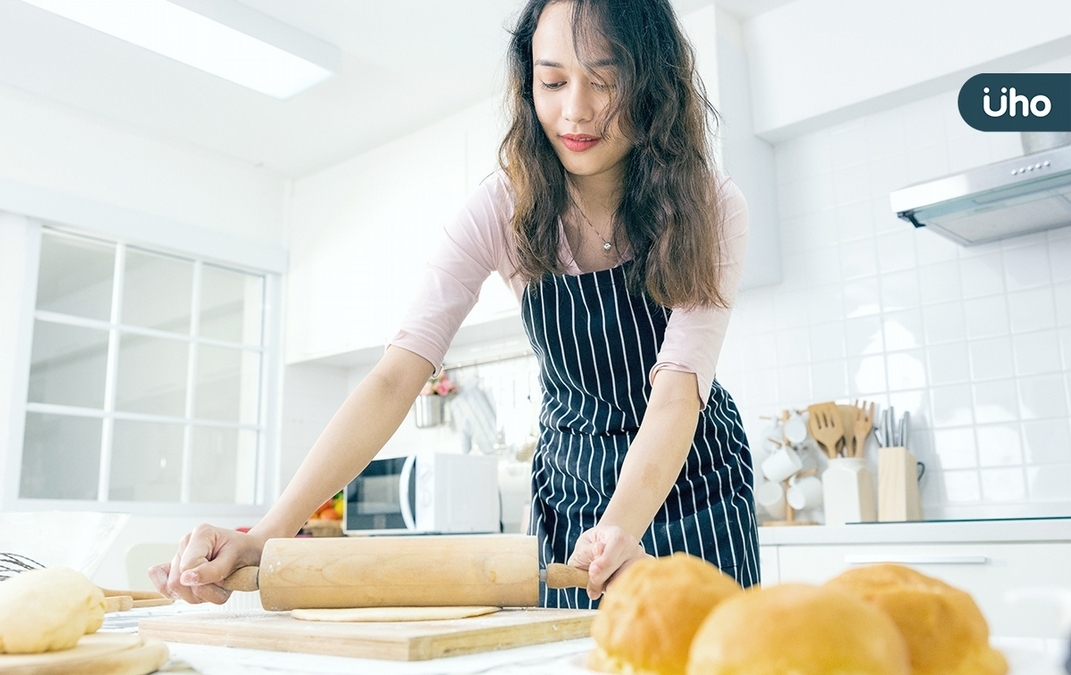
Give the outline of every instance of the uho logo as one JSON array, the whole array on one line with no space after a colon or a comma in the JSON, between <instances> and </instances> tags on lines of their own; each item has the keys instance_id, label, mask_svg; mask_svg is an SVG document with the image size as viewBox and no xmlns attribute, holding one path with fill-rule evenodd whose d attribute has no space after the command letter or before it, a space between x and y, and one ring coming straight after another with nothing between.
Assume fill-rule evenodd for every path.
<instances>
[{"instance_id":1,"label":"uho logo","mask_svg":"<svg viewBox=\"0 0 1071 675\"><path fill-rule=\"evenodd\" d=\"M961 116L971 127L984 131L1071 131L1071 74L1030 74L989 73L972 76L962 87L959 93L958 105Z\"/></svg>"}]
</instances>

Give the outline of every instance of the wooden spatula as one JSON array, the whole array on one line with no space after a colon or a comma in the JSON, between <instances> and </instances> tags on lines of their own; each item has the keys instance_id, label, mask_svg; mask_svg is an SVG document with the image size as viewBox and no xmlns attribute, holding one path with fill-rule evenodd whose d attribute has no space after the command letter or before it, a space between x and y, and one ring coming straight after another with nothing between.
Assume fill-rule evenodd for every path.
<instances>
[{"instance_id":1,"label":"wooden spatula","mask_svg":"<svg viewBox=\"0 0 1071 675\"><path fill-rule=\"evenodd\" d=\"M844 438L844 432L840 412L835 403L814 404L808 407L809 416L808 427L812 437L817 441L830 459L837 458L837 446Z\"/></svg>"},{"instance_id":2,"label":"wooden spatula","mask_svg":"<svg viewBox=\"0 0 1071 675\"><path fill-rule=\"evenodd\" d=\"M854 434L854 456L861 457L865 449L866 440L873 428L875 405L872 401L868 403L864 401L856 400L854 404L857 411L853 430Z\"/></svg>"}]
</instances>

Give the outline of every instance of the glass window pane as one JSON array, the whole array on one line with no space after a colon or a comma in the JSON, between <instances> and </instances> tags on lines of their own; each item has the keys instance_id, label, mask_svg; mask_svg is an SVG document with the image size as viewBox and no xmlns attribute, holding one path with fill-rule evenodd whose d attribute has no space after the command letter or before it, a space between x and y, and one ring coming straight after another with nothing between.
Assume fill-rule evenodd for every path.
<instances>
[{"instance_id":1,"label":"glass window pane","mask_svg":"<svg viewBox=\"0 0 1071 675\"><path fill-rule=\"evenodd\" d=\"M260 353L203 345L198 346L196 402L194 414L196 418L255 424L258 418Z\"/></svg>"},{"instance_id":2,"label":"glass window pane","mask_svg":"<svg viewBox=\"0 0 1071 675\"><path fill-rule=\"evenodd\" d=\"M97 499L102 419L36 413L28 412L26 418L21 473L20 498L92 500Z\"/></svg>"},{"instance_id":3,"label":"glass window pane","mask_svg":"<svg viewBox=\"0 0 1071 675\"><path fill-rule=\"evenodd\" d=\"M40 266L36 305L38 309L107 321L110 317L113 280L115 247L92 241L46 233L42 237Z\"/></svg>"},{"instance_id":4,"label":"glass window pane","mask_svg":"<svg viewBox=\"0 0 1071 675\"><path fill-rule=\"evenodd\" d=\"M114 424L111 471L108 496L110 500L131 501L179 501L181 496L182 455L184 427L180 425L136 422L116 420Z\"/></svg>"},{"instance_id":5,"label":"glass window pane","mask_svg":"<svg viewBox=\"0 0 1071 675\"><path fill-rule=\"evenodd\" d=\"M121 334L120 339L116 396L116 409L122 411L183 417L185 413L187 370L189 343L178 340L172 340L128 334Z\"/></svg>"},{"instance_id":6,"label":"glass window pane","mask_svg":"<svg viewBox=\"0 0 1071 675\"><path fill-rule=\"evenodd\" d=\"M186 334L190 332L190 319L193 282L193 263L185 260L129 249L126 254L121 323Z\"/></svg>"},{"instance_id":7,"label":"glass window pane","mask_svg":"<svg viewBox=\"0 0 1071 675\"><path fill-rule=\"evenodd\" d=\"M195 427L192 432L190 496L192 502L253 504L256 472L256 431Z\"/></svg>"},{"instance_id":8,"label":"glass window pane","mask_svg":"<svg viewBox=\"0 0 1071 675\"><path fill-rule=\"evenodd\" d=\"M104 409L104 389L107 366L108 331L60 324L37 320L34 329L28 400L34 402Z\"/></svg>"},{"instance_id":9,"label":"glass window pane","mask_svg":"<svg viewBox=\"0 0 1071 675\"><path fill-rule=\"evenodd\" d=\"M201 312L199 336L256 346L261 345L261 325L264 281L262 277L211 266L203 265L201 285Z\"/></svg>"}]
</instances>

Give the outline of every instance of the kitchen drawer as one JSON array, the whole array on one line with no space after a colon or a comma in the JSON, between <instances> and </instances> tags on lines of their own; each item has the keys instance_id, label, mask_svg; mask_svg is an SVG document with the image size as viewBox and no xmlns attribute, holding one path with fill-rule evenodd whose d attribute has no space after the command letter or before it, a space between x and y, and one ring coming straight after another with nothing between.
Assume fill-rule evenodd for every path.
<instances>
[{"instance_id":1,"label":"kitchen drawer","mask_svg":"<svg viewBox=\"0 0 1071 675\"><path fill-rule=\"evenodd\" d=\"M982 542L978 543L925 544L777 546L778 581L821 583L854 566L882 562L902 563L971 593L988 619L992 635L1022 637L1059 637L1059 615L1055 607L1036 600L1009 602L1005 595L1008 591L1027 588L1061 588L1071 593L1071 542L1037 542L1003 543Z\"/></svg>"}]
</instances>

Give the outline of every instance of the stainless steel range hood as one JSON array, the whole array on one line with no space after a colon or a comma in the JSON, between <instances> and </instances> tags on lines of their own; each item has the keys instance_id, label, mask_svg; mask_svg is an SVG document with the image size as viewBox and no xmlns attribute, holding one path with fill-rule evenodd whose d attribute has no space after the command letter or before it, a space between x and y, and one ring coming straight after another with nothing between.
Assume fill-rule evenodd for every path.
<instances>
[{"instance_id":1,"label":"stainless steel range hood","mask_svg":"<svg viewBox=\"0 0 1071 675\"><path fill-rule=\"evenodd\" d=\"M890 198L894 213L918 227L926 227L965 246L969 246L1060 227L1071 224L1071 146L1064 146L1018 157L962 173L914 185L892 192Z\"/></svg>"}]
</instances>

